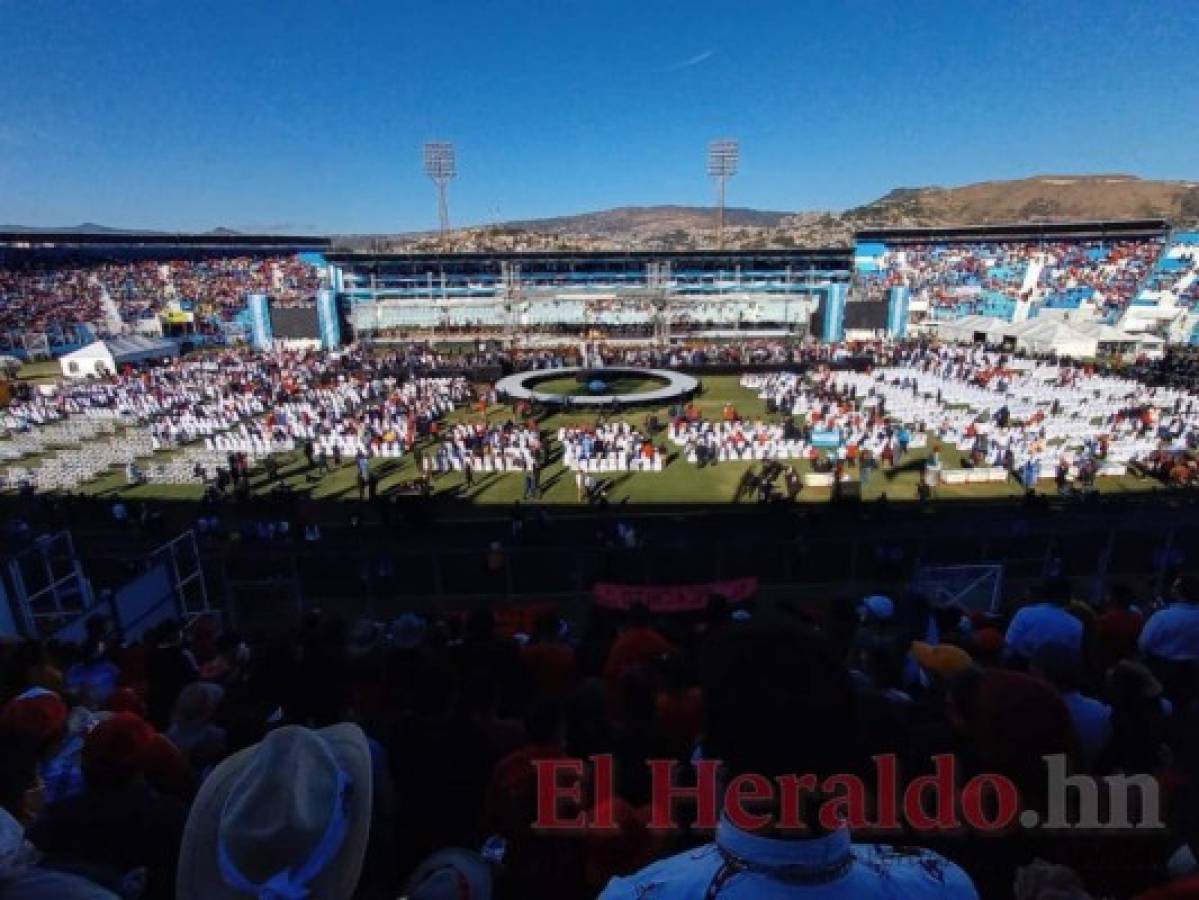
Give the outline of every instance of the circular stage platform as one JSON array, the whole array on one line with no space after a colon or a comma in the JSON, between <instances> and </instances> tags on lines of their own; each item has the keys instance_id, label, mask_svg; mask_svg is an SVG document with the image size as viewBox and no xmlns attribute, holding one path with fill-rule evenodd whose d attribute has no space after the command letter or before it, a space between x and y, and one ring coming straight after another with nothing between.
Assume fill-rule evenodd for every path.
<instances>
[{"instance_id":1,"label":"circular stage platform","mask_svg":"<svg viewBox=\"0 0 1199 900\"><path fill-rule=\"evenodd\" d=\"M510 400L527 400L546 404L583 408L605 408L615 404L622 406L667 403L687 399L699 389L699 382L695 377L668 370L635 368L613 366L601 368L572 367L535 370L506 376L496 383L496 389L501 397ZM617 383L623 380L649 381L656 383L648 389L623 392L602 390L601 386ZM538 383L559 382L572 378L578 387L579 393L559 390L537 390Z\"/></svg>"}]
</instances>

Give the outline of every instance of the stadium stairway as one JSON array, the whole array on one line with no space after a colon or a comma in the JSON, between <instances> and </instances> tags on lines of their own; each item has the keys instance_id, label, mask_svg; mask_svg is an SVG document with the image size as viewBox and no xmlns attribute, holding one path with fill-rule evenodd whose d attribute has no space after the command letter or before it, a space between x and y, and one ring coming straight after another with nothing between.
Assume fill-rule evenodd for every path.
<instances>
[{"instance_id":1,"label":"stadium stairway","mask_svg":"<svg viewBox=\"0 0 1199 900\"><path fill-rule=\"evenodd\" d=\"M119 307L112 298L107 289L99 278L93 275L89 279L89 283L98 288L105 317L105 323L107 331L114 334L120 334L123 330L124 322Z\"/></svg>"},{"instance_id":2,"label":"stadium stairway","mask_svg":"<svg viewBox=\"0 0 1199 900\"><path fill-rule=\"evenodd\" d=\"M1148 289L1153 282L1154 277L1160 272L1164 261L1171 248L1175 244L1177 231L1170 229L1164 237L1157 256L1152 265L1147 268L1130 296L1135 299Z\"/></svg>"},{"instance_id":3,"label":"stadium stairway","mask_svg":"<svg viewBox=\"0 0 1199 900\"><path fill-rule=\"evenodd\" d=\"M1037 255L1030 263L1026 269L1020 290L1022 294L1029 294L1035 289L1039 282L1041 274L1045 266L1045 259L1043 255Z\"/></svg>"}]
</instances>

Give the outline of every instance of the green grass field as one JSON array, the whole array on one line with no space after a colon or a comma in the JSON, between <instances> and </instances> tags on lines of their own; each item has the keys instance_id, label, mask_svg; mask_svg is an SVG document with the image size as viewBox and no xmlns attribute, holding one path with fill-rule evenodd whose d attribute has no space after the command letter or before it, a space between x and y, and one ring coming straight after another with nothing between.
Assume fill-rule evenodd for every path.
<instances>
[{"instance_id":1,"label":"green grass field","mask_svg":"<svg viewBox=\"0 0 1199 900\"><path fill-rule=\"evenodd\" d=\"M748 462L730 462L698 469L684 460L661 432L653 438L658 445L669 450L668 464L661 473L614 473L608 474L610 503L702 505L732 502L745 470L760 464ZM518 472L476 473L473 486L466 487L462 473L443 474L434 481L435 495L447 502L486 508L511 504L523 496L523 475ZM354 460L346 460L341 467L321 477L309 472L301 453L281 455L281 480L316 500L350 500L359 497ZM739 376L714 376L702 379L702 392L694 401L705 418L718 419L726 403L732 403L742 418L775 420L780 417L766 414L765 403L739 385ZM200 484L126 486L123 471L115 470L83 487L84 493L142 499L196 499L202 494ZM893 501L914 501L921 469L916 463L926 455L926 450L910 454L901 473L876 473L862 493L865 501L875 500L885 493ZM552 462L542 471L542 503L559 506L578 504L573 473L561 465L559 452L552 453ZM939 499L1013 498L1023 493L1015 482L938 487L934 496ZM381 493L419 476L410 454L400 459L372 459L372 470L379 474ZM1126 476L1099 480L1100 492L1116 494L1161 489L1156 481ZM595 423L599 417L595 412L568 411L549 415L539 424L551 436L562 426ZM656 415L661 423L667 422L668 406L628 410L617 417L643 430L649 417ZM805 488L799 495L799 502L821 503L829 500L830 490ZM489 409L486 419L495 425L511 418L512 410L506 406ZM942 446L942 460L947 469L961 466L957 448ZM450 422L480 420L480 412L460 408L447 417ZM260 466L251 480L256 491L270 489ZM802 473L808 469L807 462L789 461ZM1041 483L1052 490L1051 480Z\"/></svg>"},{"instance_id":2,"label":"green grass field","mask_svg":"<svg viewBox=\"0 0 1199 900\"><path fill-rule=\"evenodd\" d=\"M592 396L597 393L609 395L634 394L661 388L667 383L664 379L621 375L605 377L601 379L589 378L581 381L572 376L564 377L552 377L542 381L537 381L530 385L531 389L540 393L557 394L568 396ZM603 391L595 392L591 391L591 382L600 379L606 386Z\"/></svg>"},{"instance_id":3,"label":"green grass field","mask_svg":"<svg viewBox=\"0 0 1199 900\"><path fill-rule=\"evenodd\" d=\"M60 376L62 371L60 363L56 360L43 360L34 362L26 362L17 373L18 380L34 383L52 383Z\"/></svg>"}]
</instances>

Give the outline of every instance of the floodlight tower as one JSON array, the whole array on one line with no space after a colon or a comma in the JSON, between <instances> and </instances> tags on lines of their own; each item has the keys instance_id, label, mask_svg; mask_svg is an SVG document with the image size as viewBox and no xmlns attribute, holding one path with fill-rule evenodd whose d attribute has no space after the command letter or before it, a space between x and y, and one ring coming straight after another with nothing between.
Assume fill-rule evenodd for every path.
<instances>
[{"instance_id":1,"label":"floodlight tower","mask_svg":"<svg viewBox=\"0 0 1199 900\"><path fill-rule=\"evenodd\" d=\"M717 247L722 248L725 206L726 183L736 172L739 159L739 142L735 139L722 139L709 142L708 146L707 169L710 176L717 180L718 190Z\"/></svg>"},{"instance_id":2,"label":"floodlight tower","mask_svg":"<svg viewBox=\"0 0 1199 900\"><path fill-rule=\"evenodd\" d=\"M449 220L447 198L448 183L456 176L456 157L454 144L447 142L426 142L423 149L424 172L436 184L438 192L439 222L442 243L446 241L449 230Z\"/></svg>"}]
</instances>

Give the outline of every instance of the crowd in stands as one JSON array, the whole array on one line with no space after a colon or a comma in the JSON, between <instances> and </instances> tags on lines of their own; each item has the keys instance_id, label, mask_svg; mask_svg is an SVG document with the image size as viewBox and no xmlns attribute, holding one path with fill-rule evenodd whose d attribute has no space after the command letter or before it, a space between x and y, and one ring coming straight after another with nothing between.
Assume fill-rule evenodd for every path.
<instances>
[{"instance_id":1,"label":"crowd in stands","mask_svg":"<svg viewBox=\"0 0 1199 900\"><path fill-rule=\"evenodd\" d=\"M91 323L102 317L101 289L91 270L84 268L32 265L20 266L10 264L0 268L0 332L22 331L45 332L71 325Z\"/></svg>"},{"instance_id":2,"label":"crowd in stands","mask_svg":"<svg viewBox=\"0 0 1199 900\"><path fill-rule=\"evenodd\" d=\"M0 266L0 333L17 330L29 332L46 331L72 324L99 322L105 318L104 295L115 304L123 320L129 323L161 313L172 302L197 313L197 318L231 319L245 307L248 294L264 293L280 304L311 300L320 286L318 270L294 256L224 256L193 259L102 261L61 265L8 263Z\"/></svg>"},{"instance_id":3,"label":"crowd in stands","mask_svg":"<svg viewBox=\"0 0 1199 900\"><path fill-rule=\"evenodd\" d=\"M1097 292L1103 301L1096 304L1101 315L1127 307L1163 249L1161 240L1102 241L1033 241L898 245L886 249L879 274L868 276L867 281L884 287L906 285L932 306L954 306L974 300L982 293L996 292L1016 300L1038 301L1069 290L1082 289ZM1039 267L1034 277L1029 277L1030 266Z\"/></svg>"},{"instance_id":4,"label":"crowd in stands","mask_svg":"<svg viewBox=\"0 0 1199 900\"><path fill-rule=\"evenodd\" d=\"M1038 284L1051 294L1082 288L1090 288L1103 298L1099 307L1100 315L1120 311L1134 298L1140 285L1150 272L1161 250L1160 241L1119 241L1103 246L1091 246L1083 244L1060 244L1048 253L1048 261Z\"/></svg>"},{"instance_id":5,"label":"crowd in stands","mask_svg":"<svg viewBox=\"0 0 1199 900\"><path fill-rule=\"evenodd\" d=\"M978 611L908 593L768 606L714 597L697 613L655 613L636 603L623 614L597 609L571 622L547 606L517 634L500 630L490 610L429 617L408 612L389 624L313 610L297 625L240 635L206 615L187 624L163 622L138 639L128 639L96 615L82 643L11 641L0 646L0 897L28 900L255 897L571 900L575 898L756 898L763 897L1136 898L1155 900L1193 896L1199 881L1194 813L1199 785L1196 672L1199 661L1199 585L1184 577L1167 579L1162 597L1140 595L1117 583L1100 602L1082 602L1076 585L1053 573L1041 587L1001 611ZM849 830L845 818L883 821L879 796L827 818L819 812L842 791L822 783L830 775L878 784L878 756L892 758L902 785L953 758L960 785L981 772L1009 779L1021 808L1045 818L1057 802L1051 766L1071 775L1149 775L1155 795L1124 806L1126 783L1096 781L1098 815L1159 816L1161 827L1085 831L1010 828L998 833L921 826L907 809L889 831ZM667 812L675 828L650 828L657 793L694 786L703 760L718 766L720 786L739 776L816 776L796 830L770 830L787 803L742 793L751 817L724 811L713 833L697 826L704 809L678 800ZM559 830L535 829L545 772L556 772L557 815L608 827ZM1086 807L1068 804L1057 812L1073 823ZM577 768L546 769L555 760L581 760Z\"/></svg>"},{"instance_id":6,"label":"crowd in stands","mask_svg":"<svg viewBox=\"0 0 1199 900\"><path fill-rule=\"evenodd\" d=\"M1146 283L1146 289L1150 291L1178 293L1181 299L1181 305L1193 306L1193 301L1199 298L1197 287L1199 280L1199 245L1192 234L1171 244L1162 256L1157 269Z\"/></svg>"}]
</instances>

